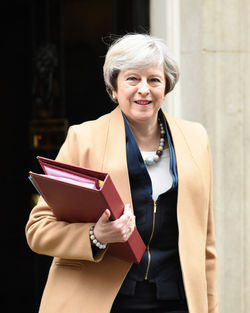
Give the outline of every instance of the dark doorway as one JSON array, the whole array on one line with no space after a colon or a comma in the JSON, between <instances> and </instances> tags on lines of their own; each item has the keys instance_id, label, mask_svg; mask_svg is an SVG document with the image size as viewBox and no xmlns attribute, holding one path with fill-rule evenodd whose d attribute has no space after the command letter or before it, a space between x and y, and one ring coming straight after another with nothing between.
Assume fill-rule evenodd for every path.
<instances>
[{"instance_id":1,"label":"dark doorway","mask_svg":"<svg viewBox=\"0 0 250 313\"><path fill-rule=\"evenodd\" d=\"M5 312L38 313L39 303L46 280L51 259L32 252L27 245L24 230L32 206L35 193L27 178L29 170L39 171L35 158L36 154L54 158L65 137L68 126L98 117L110 111L114 106L106 93L102 75L102 68L107 47L112 34L119 35L129 32L149 32L149 0L94 0L90 1L74 0L15 0L1 3L2 42L1 49L1 84L0 99L3 109L2 118L0 123L2 132L1 168L2 232L1 241L3 264L2 266L4 281L1 285L1 293ZM39 72L38 60L49 66L48 72ZM50 85L47 84L49 76Z\"/></svg>"}]
</instances>

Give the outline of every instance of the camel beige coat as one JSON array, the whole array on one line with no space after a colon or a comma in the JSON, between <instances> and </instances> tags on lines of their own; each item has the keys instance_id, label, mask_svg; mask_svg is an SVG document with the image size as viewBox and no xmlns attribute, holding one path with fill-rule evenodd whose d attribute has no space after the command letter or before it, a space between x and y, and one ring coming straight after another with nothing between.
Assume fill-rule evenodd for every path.
<instances>
[{"instance_id":1,"label":"camel beige coat","mask_svg":"<svg viewBox=\"0 0 250 313\"><path fill-rule=\"evenodd\" d=\"M115 297L131 265L127 261L112 257L103 252L94 260L89 239L89 229L92 224L58 222L50 209L41 198L38 203L33 209L26 227L26 235L29 246L36 252L54 257L40 307L40 313L109 313ZM177 214L179 230L179 252L184 282L190 313L218 313L216 282L216 257L212 202L212 189L211 166L209 146L207 135L203 127L199 124L176 119L166 115L172 136L176 154L178 175L179 179L178 192ZM126 146L124 121L120 110L118 106L114 111L96 120L73 126L69 130L68 135L58 155L57 159L63 162L111 173L112 179L125 203L132 203L126 159Z\"/></svg>"}]
</instances>

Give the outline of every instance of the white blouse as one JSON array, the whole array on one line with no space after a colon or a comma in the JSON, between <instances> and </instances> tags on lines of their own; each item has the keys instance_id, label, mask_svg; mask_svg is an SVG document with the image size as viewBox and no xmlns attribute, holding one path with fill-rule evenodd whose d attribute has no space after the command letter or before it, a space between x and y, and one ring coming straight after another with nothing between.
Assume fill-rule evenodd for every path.
<instances>
[{"instance_id":1,"label":"white blouse","mask_svg":"<svg viewBox=\"0 0 250 313\"><path fill-rule=\"evenodd\" d=\"M152 187L152 196L153 200L157 200L158 196L171 188L173 180L170 171L170 158L169 149L164 149L159 161L149 166L146 165L149 175L151 179ZM141 152L143 159L144 159L149 156L154 156L156 152L154 150L153 152L149 151L141 151Z\"/></svg>"}]
</instances>

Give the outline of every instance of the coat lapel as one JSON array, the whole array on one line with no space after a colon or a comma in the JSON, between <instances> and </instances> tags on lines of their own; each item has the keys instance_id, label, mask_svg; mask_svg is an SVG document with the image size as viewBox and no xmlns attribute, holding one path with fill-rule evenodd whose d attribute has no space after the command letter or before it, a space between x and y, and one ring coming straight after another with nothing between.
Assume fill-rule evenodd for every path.
<instances>
[{"instance_id":1,"label":"coat lapel","mask_svg":"<svg viewBox=\"0 0 250 313\"><path fill-rule=\"evenodd\" d=\"M192 153L185 134L176 120L168 115L166 115L173 141L176 156L178 177L178 190L177 211L177 215L179 231L179 251L182 270L185 288L188 299L194 299L195 294L204 294L199 290L200 286L198 282L201 277L204 276L204 272L197 270L204 268L201 265L205 260L206 228L206 210L204 206L205 200L205 192L202 172ZM199 300L200 304L205 300L200 298ZM189 308L193 307L193 303L189 303ZM198 141L196 145L200 145Z\"/></svg>"},{"instance_id":2,"label":"coat lapel","mask_svg":"<svg viewBox=\"0 0 250 313\"><path fill-rule=\"evenodd\" d=\"M104 155L103 168L102 170L107 172L111 175L112 180L117 188L122 199L125 204L128 203L132 204L132 200L131 196L129 178L127 165L126 148L126 138L124 122L123 117L121 111L118 106L115 110L110 113L110 119L108 132L105 150Z\"/></svg>"}]
</instances>

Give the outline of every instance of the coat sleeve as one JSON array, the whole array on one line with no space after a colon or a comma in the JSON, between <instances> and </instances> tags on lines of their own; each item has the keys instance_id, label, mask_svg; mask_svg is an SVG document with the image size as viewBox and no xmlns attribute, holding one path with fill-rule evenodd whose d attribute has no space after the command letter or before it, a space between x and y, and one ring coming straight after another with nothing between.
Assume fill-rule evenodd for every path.
<instances>
[{"instance_id":1,"label":"coat sleeve","mask_svg":"<svg viewBox=\"0 0 250 313\"><path fill-rule=\"evenodd\" d=\"M206 252L206 272L207 286L208 308L208 313L218 313L217 287L217 260L215 240L215 231L213 211L213 190L212 173L212 169L211 152L209 142L208 143L208 150L210 178L210 190L209 199L208 220L207 229Z\"/></svg>"},{"instance_id":2,"label":"coat sleeve","mask_svg":"<svg viewBox=\"0 0 250 313\"><path fill-rule=\"evenodd\" d=\"M92 251L91 244L89 238L89 230L93 223L69 223L61 221L57 221L56 218L51 209L41 197L38 202L31 212L25 229L27 241L32 250L37 253L66 259L76 259L97 262L101 261L106 251L103 251L94 257ZM77 135L75 134L74 127L70 127L67 137L59 152L57 159L59 161L78 165L79 152L78 149Z\"/></svg>"}]
</instances>

